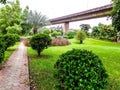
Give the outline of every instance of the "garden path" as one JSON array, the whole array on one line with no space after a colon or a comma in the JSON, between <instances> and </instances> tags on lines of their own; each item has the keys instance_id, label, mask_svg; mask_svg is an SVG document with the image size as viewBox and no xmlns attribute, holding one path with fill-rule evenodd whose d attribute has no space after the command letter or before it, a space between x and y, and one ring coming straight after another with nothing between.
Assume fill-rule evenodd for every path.
<instances>
[{"instance_id":1,"label":"garden path","mask_svg":"<svg viewBox=\"0 0 120 90\"><path fill-rule=\"evenodd\" d=\"M17 50L13 53L5 64L3 69L1 70L0 71L0 90L30 90L29 85L29 78L28 65L27 50L28 49L24 46L23 42L21 42Z\"/></svg>"}]
</instances>

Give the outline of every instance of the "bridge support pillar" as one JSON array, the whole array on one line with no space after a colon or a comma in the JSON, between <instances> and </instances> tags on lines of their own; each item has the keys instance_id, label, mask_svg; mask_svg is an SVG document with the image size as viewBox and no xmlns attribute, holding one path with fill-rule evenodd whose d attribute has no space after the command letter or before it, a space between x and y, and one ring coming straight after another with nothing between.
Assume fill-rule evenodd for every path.
<instances>
[{"instance_id":1,"label":"bridge support pillar","mask_svg":"<svg viewBox=\"0 0 120 90\"><path fill-rule=\"evenodd\" d=\"M69 30L69 22L65 22L64 25L64 32L63 30L64 34Z\"/></svg>"}]
</instances>

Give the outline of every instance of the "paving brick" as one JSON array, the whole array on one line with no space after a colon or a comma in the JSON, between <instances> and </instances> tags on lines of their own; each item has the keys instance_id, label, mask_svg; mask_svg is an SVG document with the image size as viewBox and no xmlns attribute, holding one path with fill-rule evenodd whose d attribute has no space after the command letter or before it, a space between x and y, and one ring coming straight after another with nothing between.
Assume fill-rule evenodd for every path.
<instances>
[{"instance_id":1,"label":"paving brick","mask_svg":"<svg viewBox=\"0 0 120 90\"><path fill-rule=\"evenodd\" d=\"M27 53L27 49L24 45L23 42L21 42L17 50L15 51L14 52L10 57L6 63L5 62L4 67L1 71L0 69L0 90L30 90L29 85L29 78L28 63Z\"/></svg>"}]
</instances>

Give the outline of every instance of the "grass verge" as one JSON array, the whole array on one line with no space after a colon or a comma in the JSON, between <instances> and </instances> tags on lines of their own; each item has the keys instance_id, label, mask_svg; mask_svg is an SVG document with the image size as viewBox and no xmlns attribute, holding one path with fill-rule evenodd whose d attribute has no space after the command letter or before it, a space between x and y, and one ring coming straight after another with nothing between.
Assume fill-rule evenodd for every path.
<instances>
[{"instance_id":1,"label":"grass verge","mask_svg":"<svg viewBox=\"0 0 120 90\"><path fill-rule=\"evenodd\" d=\"M108 88L108 90L120 90L120 83L119 85L120 79L120 48L120 44L110 42L106 41L91 39L89 38L84 41L84 44L79 44L79 42L73 39L70 40L71 44L71 45L66 46L62 46L50 47L42 52L40 57L38 57L36 51L32 50L29 46L28 51L28 53L30 57L30 74L32 85L32 87L37 88L34 90L55 90L54 86L56 82L56 81L53 76L54 70L54 65L59 56L60 55L65 52L74 48L79 49L84 49L93 51L96 54L100 57L109 75L110 79L109 81L110 85Z\"/></svg>"}]
</instances>

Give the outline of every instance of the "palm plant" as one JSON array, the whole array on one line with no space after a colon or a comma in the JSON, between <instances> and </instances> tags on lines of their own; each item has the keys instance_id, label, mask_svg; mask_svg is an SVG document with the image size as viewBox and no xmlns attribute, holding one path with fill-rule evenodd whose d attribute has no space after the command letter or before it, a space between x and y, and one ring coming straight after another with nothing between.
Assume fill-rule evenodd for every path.
<instances>
[{"instance_id":1,"label":"palm plant","mask_svg":"<svg viewBox=\"0 0 120 90\"><path fill-rule=\"evenodd\" d=\"M27 17L25 22L28 24L30 24L33 28L33 32L34 34L38 33L38 28L45 26L49 24L49 22L48 18L44 15L43 16L40 12L39 14L37 11L32 12L34 11L30 11L29 13L28 11Z\"/></svg>"}]
</instances>

